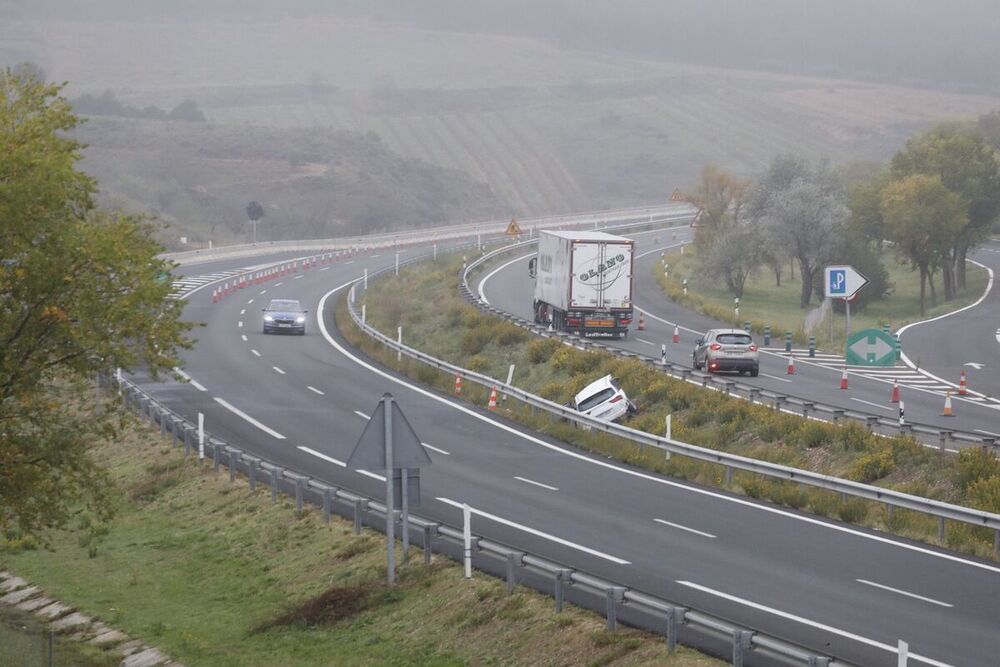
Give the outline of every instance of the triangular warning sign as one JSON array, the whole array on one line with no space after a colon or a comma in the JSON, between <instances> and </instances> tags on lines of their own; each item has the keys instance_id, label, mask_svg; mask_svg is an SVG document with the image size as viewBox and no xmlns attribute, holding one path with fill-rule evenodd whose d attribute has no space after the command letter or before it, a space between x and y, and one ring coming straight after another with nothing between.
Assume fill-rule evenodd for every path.
<instances>
[{"instance_id":1,"label":"triangular warning sign","mask_svg":"<svg viewBox=\"0 0 1000 667\"><path fill-rule=\"evenodd\" d=\"M670 201L685 201L685 197L683 193L679 189L675 189L671 194Z\"/></svg>"},{"instance_id":2,"label":"triangular warning sign","mask_svg":"<svg viewBox=\"0 0 1000 667\"><path fill-rule=\"evenodd\" d=\"M386 470L385 433L385 406L387 399L383 398L378 404L347 462L347 467L356 470ZM392 468L397 469L406 468L413 469L430 465L431 461L414 431L403 414L397 402L393 400L391 416L392 444Z\"/></svg>"},{"instance_id":3,"label":"triangular warning sign","mask_svg":"<svg viewBox=\"0 0 1000 667\"><path fill-rule=\"evenodd\" d=\"M512 218L506 230L505 234L509 236L518 236L522 233L516 219Z\"/></svg>"}]
</instances>

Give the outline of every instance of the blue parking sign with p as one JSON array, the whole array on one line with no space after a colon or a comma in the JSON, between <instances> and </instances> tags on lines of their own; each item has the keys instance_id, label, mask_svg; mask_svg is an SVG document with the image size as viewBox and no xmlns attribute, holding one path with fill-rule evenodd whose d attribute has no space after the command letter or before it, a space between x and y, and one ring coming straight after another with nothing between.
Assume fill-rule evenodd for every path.
<instances>
[{"instance_id":1,"label":"blue parking sign with p","mask_svg":"<svg viewBox=\"0 0 1000 667\"><path fill-rule=\"evenodd\" d=\"M832 296L842 295L846 293L846 287L847 283L846 270L842 269L831 269L829 273L829 294Z\"/></svg>"}]
</instances>

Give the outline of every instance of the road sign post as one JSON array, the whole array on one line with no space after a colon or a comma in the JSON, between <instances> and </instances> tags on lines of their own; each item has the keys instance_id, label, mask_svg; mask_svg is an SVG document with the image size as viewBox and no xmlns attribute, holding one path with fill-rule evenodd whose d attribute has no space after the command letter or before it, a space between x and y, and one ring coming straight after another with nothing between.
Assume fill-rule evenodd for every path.
<instances>
[{"instance_id":1,"label":"road sign post","mask_svg":"<svg viewBox=\"0 0 1000 667\"><path fill-rule=\"evenodd\" d=\"M845 338L850 337L850 302L862 288L868 284L869 280L851 266L828 266L824 268L825 294L827 298L840 298L844 300L846 316L845 327ZM832 329L832 310L831 312L831 333Z\"/></svg>"},{"instance_id":2,"label":"road sign post","mask_svg":"<svg viewBox=\"0 0 1000 667\"><path fill-rule=\"evenodd\" d=\"M385 470L386 488L387 583L392 586L395 581L395 510L397 493L401 496L400 505L403 511L402 526L404 533L404 550L408 545L408 512L411 505L419 505L419 467L430 465L430 459L409 423L390 393L385 393L381 398L347 462L347 468L358 470Z\"/></svg>"}]
</instances>

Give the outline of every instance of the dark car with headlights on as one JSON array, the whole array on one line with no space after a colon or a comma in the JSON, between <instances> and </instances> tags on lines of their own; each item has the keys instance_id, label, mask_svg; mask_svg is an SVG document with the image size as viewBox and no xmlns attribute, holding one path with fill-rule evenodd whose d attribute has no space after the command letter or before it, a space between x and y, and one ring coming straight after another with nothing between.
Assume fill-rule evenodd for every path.
<instances>
[{"instance_id":1,"label":"dark car with headlights on","mask_svg":"<svg viewBox=\"0 0 1000 667\"><path fill-rule=\"evenodd\" d=\"M273 299L266 308L262 309L264 313L262 330L264 334L273 333L294 333L300 335L305 335L307 309L303 309L299 301L291 299Z\"/></svg>"}]
</instances>

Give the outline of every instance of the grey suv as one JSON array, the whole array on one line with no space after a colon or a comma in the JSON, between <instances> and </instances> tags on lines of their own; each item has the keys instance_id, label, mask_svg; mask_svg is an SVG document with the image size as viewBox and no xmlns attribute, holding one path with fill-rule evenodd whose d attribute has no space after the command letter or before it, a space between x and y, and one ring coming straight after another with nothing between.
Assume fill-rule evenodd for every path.
<instances>
[{"instance_id":1,"label":"grey suv","mask_svg":"<svg viewBox=\"0 0 1000 667\"><path fill-rule=\"evenodd\" d=\"M746 372L755 377L759 375L759 358L758 347L753 341L751 335L740 329L715 329L707 331L696 345L693 354L693 364L696 369L704 369L710 373L722 371L736 371L742 373Z\"/></svg>"},{"instance_id":2,"label":"grey suv","mask_svg":"<svg viewBox=\"0 0 1000 667\"><path fill-rule=\"evenodd\" d=\"M263 334L274 333L294 333L300 335L305 335L307 309L303 309L298 300L289 299L273 299L266 308L262 309L264 313L262 330Z\"/></svg>"}]
</instances>

